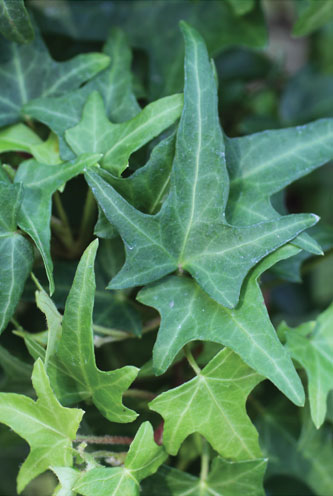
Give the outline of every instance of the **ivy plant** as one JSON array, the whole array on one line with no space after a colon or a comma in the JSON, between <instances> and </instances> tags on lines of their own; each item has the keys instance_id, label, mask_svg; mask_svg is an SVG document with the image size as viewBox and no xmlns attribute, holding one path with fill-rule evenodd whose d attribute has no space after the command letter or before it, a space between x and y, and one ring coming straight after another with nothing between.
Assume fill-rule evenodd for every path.
<instances>
[{"instance_id":1,"label":"ivy plant","mask_svg":"<svg viewBox=\"0 0 333 496\"><path fill-rule=\"evenodd\" d=\"M0 242L0 365L2 370L0 400L0 435L4 456L10 459L10 469L1 475L0 490L3 495L114 496L247 496L295 494L327 496L333 486L330 464L333 411L333 312L331 291L326 301L296 315L311 285L303 275L329 258L333 245L333 227L319 218L320 209L293 208L289 194L307 175L327 171L333 156L333 118L325 116L286 129L270 116L274 129L255 129L251 133L234 132L250 126L248 118L231 115L230 104L247 113L248 102L239 103L236 83L225 82L228 70L243 78L240 89L246 91L242 62L260 64L258 48L266 39L263 10L257 1L183 2L133 3L125 20L121 2L62 2L62 8L32 2L28 11L22 1L0 0ZM330 4L324 0L318 9L312 0L299 11L293 30L300 37L324 24ZM155 28L135 25L135 19L157 19ZM105 30L112 8L112 29ZM57 52L60 44L66 47L65 55ZM174 27L168 34L161 22ZM85 30L85 18L90 20L91 30ZM238 44L249 48L229 48Z\"/></svg>"}]
</instances>

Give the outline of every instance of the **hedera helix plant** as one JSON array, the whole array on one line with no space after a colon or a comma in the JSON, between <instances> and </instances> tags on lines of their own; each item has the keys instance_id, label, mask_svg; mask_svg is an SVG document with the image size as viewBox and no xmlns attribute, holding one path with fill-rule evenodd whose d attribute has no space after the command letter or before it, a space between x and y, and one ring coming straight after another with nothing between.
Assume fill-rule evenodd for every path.
<instances>
[{"instance_id":1,"label":"hedera helix plant","mask_svg":"<svg viewBox=\"0 0 333 496\"><path fill-rule=\"evenodd\" d=\"M260 287L260 276L270 270L283 270L291 260L298 269L304 257L322 255L319 241L327 231L305 232L320 220L313 214L287 214L271 199L290 184L333 158L333 118L320 119L304 126L262 132L230 139L221 128L218 109L218 81L202 35L187 22L180 23L185 45L184 93L162 97L141 108L132 91L129 48L122 30L112 30L101 54L84 54L62 63L51 58L36 28L34 41L24 45L5 41L10 57L1 65L0 150L6 160L11 152L21 152L19 164L3 162L0 171L0 322L4 337L13 330L18 343L24 343L33 360L33 365L0 346L1 365L5 372L0 402L0 420L28 443L31 450L18 470L17 490L20 494L34 479L49 470L58 480L54 495L133 496L137 495L258 496L264 493L263 481L267 463L269 474L290 474L306 482L315 494L328 496L332 487L332 475L326 466L333 452L323 422L333 414L326 402L333 383L332 305L312 321L293 328L282 322L276 331L270 319ZM60 195L73 177L88 184L79 234L75 239ZM20 322L21 308L31 296L30 273L35 289L36 306L45 315L44 332L28 332ZM146 165L127 175L130 156L156 138ZM293 404L302 409L302 430L296 434L288 428L288 413ZM51 252L51 231L58 241L58 251L70 260L81 258L75 271L70 261L55 262ZM270 383L276 386L277 409L266 407L263 393ZM141 350L141 343L146 347L142 356L131 362L124 361L124 347ZM113 364L103 371L100 350L107 350ZM49 286L42 284L41 261L45 268ZM20 33L26 42L32 38L30 27Z\"/></svg>"}]
</instances>

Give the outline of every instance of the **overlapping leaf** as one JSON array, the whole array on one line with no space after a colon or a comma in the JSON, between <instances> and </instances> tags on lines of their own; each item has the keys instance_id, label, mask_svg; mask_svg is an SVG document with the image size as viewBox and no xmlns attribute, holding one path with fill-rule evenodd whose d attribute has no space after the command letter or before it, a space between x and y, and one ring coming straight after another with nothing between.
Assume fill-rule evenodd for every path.
<instances>
[{"instance_id":1,"label":"overlapping leaf","mask_svg":"<svg viewBox=\"0 0 333 496\"><path fill-rule=\"evenodd\" d=\"M2 178L0 181L0 332L3 331L13 314L22 294L25 282L31 270L33 259L33 252L32 247L28 240L16 231L18 214L22 200L22 186L18 184L14 185Z\"/></svg>"},{"instance_id":2,"label":"overlapping leaf","mask_svg":"<svg viewBox=\"0 0 333 496\"><path fill-rule=\"evenodd\" d=\"M2 39L0 41L0 126L14 123L21 120L21 109L24 104L37 97L60 95L77 88L83 83L105 68L109 63L109 57L103 54L94 53L88 54L81 54L66 62L57 62L52 59L40 35L36 32L35 40L27 45L21 45Z\"/></svg>"},{"instance_id":3,"label":"overlapping leaf","mask_svg":"<svg viewBox=\"0 0 333 496\"><path fill-rule=\"evenodd\" d=\"M163 393L153 400L149 405L151 409L161 414L164 419L163 443L169 453L175 455L184 439L193 432L199 432L207 439L215 450L224 457L236 460L246 460L254 458L260 458L261 454L258 443L257 433L246 413L245 402L250 392L263 378L252 370L232 351L225 348L215 356L201 372L190 381L176 388Z\"/></svg>"},{"instance_id":4,"label":"overlapping leaf","mask_svg":"<svg viewBox=\"0 0 333 496\"><path fill-rule=\"evenodd\" d=\"M331 0L311 0L307 3L307 7L302 11L293 28L293 34L296 36L304 36L309 34L321 27L325 24L329 22L333 17L333 11L332 4Z\"/></svg>"},{"instance_id":5,"label":"overlapping leaf","mask_svg":"<svg viewBox=\"0 0 333 496\"><path fill-rule=\"evenodd\" d=\"M62 335L57 347L57 353L49 357L48 372L52 386L61 402L67 405L91 398L95 405L105 417L111 421L122 422L132 422L138 414L122 405L122 395L128 388L137 375L138 369L132 366L128 366L109 372L100 371L96 365L94 351L92 324L92 319L95 289L94 264L98 243L96 239L89 246L84 253L78 266L72 287L67 299L62 324ZM45 357L45 350L30 334L20 332L25 340L30 352L35 357Z\"/></svg>"},{"instance_id":6,"label":"overlapping leaf","mask_svg":"<svg viewBox=\"0 0 333 496\"><path fill-rule=\"evenodd\" d=\"M24 5L24 0L0 0L0 32L9 40L19 43L27 43L33 40L34 36L34 32L27 12Z\"/></svg>"},{"instance_id":7,"label":"overlapping leaf","mask_svg":"<svg viewBox=\"0 0 333 496\"><path fill-rule=\"evenodd\" d=\"M31 450L27 458L20 469L17 481L18 492L20 493L30 481L46 470L52 465L67 466L72 466L72 443L84 412L78 409L68 409L59 404L51 388L41 360L37 360L35 364L32 377L33 385L38 397L36 402L25 396L12 393L0 393L0 422L6 424L29 443Z\"/></svg>"},{"instance_id":8,"label":"overlapping leaf","mask_svg":"<svg viewBox=\"0 0 333 496\"><path fill-rule=\"evenodd\" d=\"M31 377L32 369L31 365L21 360L2 346L0 346L0 364L2 371L0 383L0 387L1 391L22 392L31 389Z\"/></svg>"},{"instance_id":9,"label":"overlapping leaf","mask_svg":"<svg viewBox=\"0 0 333 496\"><path fill-rule=\"evenodd\" d=\"M184 109L177 133L176 152L171 177L170 193L160 212L154 216L145 215L131 206L95 172L87 172L86 177L98 202L109 221L115 225L125 242L127 256L125 265L109 286L114 289L146 284L178 269L188 271L211 297L224 306L233 307L237 304L241 285L248 271L262 258L279 247L316 222L315 216L309 215L286 216L276 220L239 228L228 224L224 215L229 188L225 160L224 142L218 119L216 87L214 75L203 40L195 30L183 24L186 49L185 68L186 72Z\"/></svg>"},{"instance_id":10,"label":"overlapping leaf","mask_svg":"<svg viewBox=\"0 0 333 496\"><path fill-rule=\"evenodd\" d=\"M246 490L246 496L262 496L265 494L263 488L263 478L266 466L266 460L262 459L238 462L232 462L216 457L213 461L210 471L206 479L203 480L179 470L164 465L158 470L157 474L149 478L143 482L143 496L233 496L243 494Z\"/></svg>"},{"instance_id":11,"label":"overlapping leaf","mask_svg":"<svg viewBox=\"0 0 333 496\"><path fill-rule=\"evenodd\" d=\"M15 183L23 184L24 188L24 196L18 214L18 224L34 241L42 256L49 281L51 295L54 291L53 270L53 264L50 252L50 241L51 233L50 229L51 211L51 202L53 193L62 186L70 179L96 163L100 159L100 154L82 154L77 160L63 164L53 165L42 164L32 159L21 163L15 176Z\"/></svg>"},{"instance_id":12,"label":"overlapping leaf","mask_svg":"<svg viewBox=\"0 0 333 496\"><path fill-rule=\"evenodd\" d=\"M61 156L65 160L73 158L74 154L65 140L65 131L77 125L81 119L83 108L88 97L93 91L98 91L103 98L106 114L113 122L122 122L132 118L141 110L132 92L131 53L125 35L119 29L113 28L103 48L103 52L111 58L110 67L106 69L80 89L65 94L61 97L54 98L50 97L37 99L24 106L24 112L30 116L44 123L58 135L59 139Z\"/></svg>"},{"instance_id":13,"label":"overlapping leaf","mask_svg":"<svg viewBox=\"0 0 333 496\"><path fill-rule=\"evenodd\" d=\"M328 394L333 388L333 303L314 321L306 323L294 329L288 328L285 324L279 329L284 332L287 340L287 348L290 352L293 358L303 366L308 376L308 385L311 415L314 422L317 428L321 426L325 419L327 407L327 400Z\"/></svg>"},{"instance_id":14,"label":"overlapping leaf","mask_svg":"<svg viewBox=\"0 0 333 496\"><path fill-rule=\"evenodd\" d=\"M213 300L190 278L171 276L140 291L137 299L145 304L156 307L161 314L162 319L153 353L154 368L157 373L162 373L169 367L176 355L185 344L193 340L213 341L227 346L235 351L251 367L259 373L267 377L294 402L299 405L304 404L304 391L289 354L282 346L270 321L258 283L259 276L278 261L299 253L299 249L291 246L285 246L267 257L247 276L241 291L240 300L235 309L231 310L218 304Z\"/></svg>"},{"instance_id":15,"label":"overlapping leaf","mask_svg":"<svg viewBox=\"0 0 333 496\"><path fill-rule=\"evenodd\" d=\"M131 154L173 124L180 116L183 105L183 98L181 94L175 95L158 100L148 105L137 115L128 121L116 124L110 122L106 114L102 97L97 92L93 92L88 98L84 107L82 119L78 125L66 131L66 140L77 155L86 152L104 154L101 162L102 166L117 175L121 174L128 165L128 160Z\"/></svg>"},{"instance_id":16,"label":"overlapping leaf","mask_svg":"<svg viewBox=\"0 0 333 496\"><path fill-rule=\"evenodd\" d=\"M125 460L124 466L114 468L98 467L88 471L80 477L74 485L73 490L84 496L138 496L140 492L140 481L145 478L154 473L167 457L165 450L154 442L153 430L149 422L144 422L140 427L131 445Z\"/></svg>"}]
</instances>

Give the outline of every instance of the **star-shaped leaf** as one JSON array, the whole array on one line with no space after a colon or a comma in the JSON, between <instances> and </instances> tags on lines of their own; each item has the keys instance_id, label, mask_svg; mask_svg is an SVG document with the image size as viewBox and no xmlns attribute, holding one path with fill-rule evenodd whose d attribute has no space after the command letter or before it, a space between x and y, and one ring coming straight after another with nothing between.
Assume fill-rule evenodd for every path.
<instances>
[{"instance_id":1,"label":"star-shaped leaf","mask_svg":"<svg viewBox=\"0 0 333 496\"><path fill-rule=\"evenodd\" d=\"M97 152L104 154L100 164L108 170L119 176L128 165L128 160L131 154L173 124L180 116L183 105L183 96L179 94L163 98L148 105L137 115L130 120L119 124L111 123L107 117L103 100L98 92L92 92L88 98L83 110L82 119L78 125L66 131L65 136L68 143L76 154Z\"/></svg>"},{"instance_id":2,"label":"star-shaped leaf","mask_svg":"<svg viewBox=\"0 0 333 496\"><path fill-rule=\"evenodd\" d=\"M333 303L314 321L306 323L294 329L289 328L285 325L281 325L279 330L285 334L287 341L286 345L293 358L299 362L306 371L308 378L308 385L311 415L314 422L317 428L321 426L325 419L327 407L327 398L328 394L333 388L333 331Z\"/></svg>"},{"instance_id":3,"label":"star-shaped leaf","mask_svg":"<svg viewBox=\"0 0 333 496\"><path fill-rule=\"evenodd\" d=\"M232 310L222 306L208 296L192 279L185 277L170 276L141 290L138 296L140 302L157 308L162 317L161 323L153 353L153 362L155 371L160 374L168 368L177 354L186 343L194 340L211 341L220 343L232 349L252 368L269 379L293 401L298 405L304 405L304 392L302 384L296 372L289 354L281 344L271 323L258 282L260 275L278 261L299 253L299 249L290 245L281 248L261 261L248 275L243 285L238 305Z\"/></svg>"},{"instance_id":4,"label":"star-shaped leaf","mask_svg":"<svg viewBox=\"0 0 333 496\"><path fill-rule=\"evenodd\" d=\"M153 430L149 422L144 422L140 427L131 445L125 460L124 466L114 468L98 467L88 471L80 477L74 486L73 490L84 496L139 496L140 488L139 484L141 480L156 472L158 468L166 459L167 455L163 447L157 445L154 440Z\"/></svg>"},{"instance_id":5,"label":"star-shaped leaf","mask_svg":"<svg viewBox=\"0 0 333 496\"><path fill-rule=\"evenodd\" d=\"M24 188L24 192L23 199L18 214L18 225L24 231L33 239L42 256L49 281L50 293L52 294L54 290L53 271L53 264L50 252L50 240L51 234L50 227L52 200L52 194L69 180L91 166L96 164L100 157L100 154L82 154L78 159L63 164L51 165L43 164L32 159L21 163L15 176L15 183L23 184Z\"/></svg>"},{"instance_id":6,"label":"star-shaped leaf","mask_svg":"<svg viewBox=\"0 0 333 496\"><path fill-rule=\"evenodd\" d=\"M316 222L317 218L311 215L293 215L269 222L239 228L228 224L224 216L229 186L225 160L224 144L217 111L217 93L213 70L209 60L204 42L196 31L183 23L182 27L186 46L185 69L184 109L177 133L176 150L171 177L170 193L160 212L154 216L145 215L131 206L95 172L87 172L86 177L99 204L109 221L114 224L125 242L127 256L125 265L109 286L114 289L146 284L178 269L188 271L211 297L224 306L233 307L237 304L241 285L248 271L262 258L279 247Z\"/></svg>"},{"instance_id":7,"label":"star-shaped leaf","mask_svg":"<svg viewBox=\"0 0 333 496\"><path fill-rule=\"evenodd\" d=\"M137 375L138 369L132 366L126 366L119 369L107 372L98 370L95 360L92 323L95 288L94 263L99 240L95 240L86 249L79 263L72 287L67 298L64 315L62 321L62 333L61 338L57 345L57 353L50 356L48 364L48 372L53 389L62 403L68 405L91 398L93 402L103 415L111 421L120 422L132 422L138 414L122 405L122 394L126 391ZM35 357L45 357L45 349L28 333L18 332L25 340L31 354Z\"/></svg>"},{"instance_id":8,"label":"star-shaped leaf","mask_svg":"<svg viewBox=\"0 0 333 496\"><path fill-rule=\"evenodd\" d=\"M17 481L18 492L20 493L30 481L46 470L52 465L67 466L72 466L72 441L75 437L84 412L78 409L69 409L60 405L51 388L41 360L36 360L32 376L33 385L38 397L36 402L25 396L12 393L0 393L0 422L6 424L29 443L31 450L27 458L20 469Z\"/></svg>"},{"instance_id":9,"label":"star-shaped leaf","mask_svg":"<svg viewBox=\"0 0 333 496\"><path fill-rule=\"evenodd\" d=\"M261 457L261 453L258 444L257 433L246 413L245 404L247 397L251 391L263 378L252 370L235 354L230 350L225 348L215 356L197 376L185 384L161 394L149 404L151 409L161 414L165 421L163 437L163 443L170 454L175 455L184 439L194 432L199 432L205 437L216 451L224 457L236 460L244 460Z\"/></svg>"},{"instance_id":10,"label":"star-shaped leaf","mask_svg":"<svg viewBox=\"0 0 333 496\"><path fill-rule=\"evenodd\" d=\"M143 482L142 489L143 496L233 496L243 494L246 487L246 496L264 496L263 479L267 461L263 459L235 462L225 460L220 457L216 457L213 461L210 471L206 479L202 480L194 476L173 468L163 465L154 476L147 479Z\"/></svg>"},{"instance_id":11,"label":"star-shaped leaf","mask_svg":"<svg viewBox=\"0 0 333 496\"><path fill-rule=\"evenodd\" d=\"M7 39L19 43L27 43L33 40L34 36L34 32L30 20L29 16L25 8L23 0L0 0L0 31Z\"/></svg>"},{"instance_id":12,"label":"star-shaped leaf","mask_svg":"<svg viewBox=\"0 0 333 496\"><path fill-rule=\"evenodd\" d=\"M39 98L28 103L24 108L24 113L46 124L59 138L61 157L65 160L72 159L75 155L65 140L65 131L77 125L82 117L83 108L89 95L94 91L98 91L103 98L105 111L108 117L114 122L121 122L131 119L141 111L132 91L131 54L125 35L121 30L113 27L103 48L104 54L111 57L111 63L109 67L78 90L67 93L60 97L53 97Z\"/></svg>"},{"instance_id":13,"label":"star-shaped leaf","mask_svg":"<svg viewBox=\"0 0 333 496\"><path fill-rule=\"evenodd\" d=\"M0 333L5 328L13 314L22 294L25 282L31 270L34 257L32 247L28 240L16 231L17 227L17 219L22 200L22 186L18 184L12 185L4 176L0 181Z\"/></svg>"},{"instance_id":14,"label":"star-shaped leaf","mask_svg":"<svg viewBox=\"0 0 333 496\"><path fill-rule=\"evenodd\" d=\"M68 61L62 62L57 62L52 59L39 33L36 31L35 40L27 45L21 45L2 39L0 41L0 51L2 55L0 61L0 127L21 120L21 109L24 104L35 98L42 97L60 95L77 88L83 83L105 68L109 63L109 57L103 54L94 53L88 54L81 54Z\"/></svg>"}]
</instances>

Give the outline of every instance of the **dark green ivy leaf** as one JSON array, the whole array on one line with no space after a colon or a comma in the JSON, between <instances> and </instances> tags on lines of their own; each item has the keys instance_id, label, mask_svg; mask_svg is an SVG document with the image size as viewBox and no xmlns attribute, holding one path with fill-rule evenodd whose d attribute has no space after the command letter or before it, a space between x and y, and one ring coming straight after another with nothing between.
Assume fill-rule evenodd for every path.
<instances>
[{"instance_id":1,"label":"dark green ivy leaf","mask_svg":"<svg viewBox=\"0 0 333 496\"><path fill-rule=\"evenodd\" d=\"M27 43L33 40L34 36L34 32L30 20L29 16L24 5L24 0L0 0L0 32L8 39L14 42L21 43Z\"/></svg>"}]
</instances>

